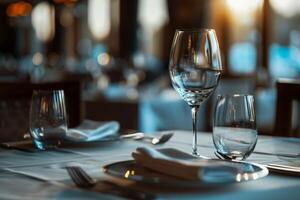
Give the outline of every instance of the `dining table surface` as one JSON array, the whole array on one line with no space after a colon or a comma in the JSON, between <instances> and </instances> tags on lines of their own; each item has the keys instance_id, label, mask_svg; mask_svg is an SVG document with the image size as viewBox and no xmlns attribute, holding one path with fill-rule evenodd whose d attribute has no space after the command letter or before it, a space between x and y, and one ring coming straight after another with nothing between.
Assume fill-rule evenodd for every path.
<instances>
[{"instance_id":1,"label":"dining table surface","mask_svg":"<svg viewBox=\"0 0 300 200\"><path fill-rule=\"evenodd\" d=\"M189 153L191 152L192 135L192 131L175 130L166 132L174 132L173 137L166 143L157 145L153 145L142 140L122 139L108 141L77 143L63 145L55 149L46 151L9 149L0 148L0 199L122 199L130 198L135 199L135 197L129 196L125 197L118 193L108 193L101 189L101 185L93 188L85 189L76 187L72 181L66 169L69 166L79 166L85 170L88 174L100 183L105 181L118 184L120 188L130 191L133 195L136 191L143 194L151 194L150 197L146 195L142 199L207 199L205 200L220 199L252 199L300 199L300 176L298 176L270 171L268 175L259 179L237 183L223 184L213 187L206 187L205 183L196 187L168 187L168 185L149 185L114 177L105 173L103 166L120 161L131 160L133 159L131 155L138 147L143 147L148 146L154 148L174 148ZM288 165L300 167L300 138L270 137L272 136L259 136L257 144L254 151L245 162L256 163L263 165L274 164ZM217 158L214 154L214 147L212 139L212 134L208 132L198 132L198 146L200 154L210 158ZM296 155L288 157L280 154L289 154Z\"/></svg>"}]
</instances>

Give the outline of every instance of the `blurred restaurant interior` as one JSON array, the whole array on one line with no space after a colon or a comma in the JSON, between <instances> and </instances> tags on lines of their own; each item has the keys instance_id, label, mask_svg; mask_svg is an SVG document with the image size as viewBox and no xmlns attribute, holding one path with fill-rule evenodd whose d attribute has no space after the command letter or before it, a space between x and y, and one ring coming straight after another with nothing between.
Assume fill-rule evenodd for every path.
<instances>
[{"instance_id":1,"label":"blurred restaurant interior","mask_svg":"<svg viewBox=\"0 0 300 200\"><path fill-rule=\"evenodd\" d=\"M80 101L69 99L67 106L78 104L81 119L86 118L101 121L119 120L122 129L132 129L149 132L173 129L191 130L190 108L179 96L171 86L168 69L171 44L176 29L205 28L212 28L216 31L222 54L223 71L219 85L215 92L201 107L198 120L199 131L211 131L213 108L217 94L233 94L238 93L255 95L257 124L259 134L272 135L275 125L277 96L276 81L282 78L297 79L300 74L300 1L294 0L138 0L0 0L0 84L1 98L6 94L5 85L11 84L10 92L17 93L26 84L39 84L55 82L81 82ZM19 124L18 117L28 120L28 112L13 113L13 119L8 117L7 110L18 109L19 104L15 101L6 102L0 98L1 129L6 127L6 123ZM293 129L299 131L299 121L300 109L293 109ZM3 122L8 119L16 122ZM70 119L73 113L68 113Z\"/></svg>"}]
</instances>

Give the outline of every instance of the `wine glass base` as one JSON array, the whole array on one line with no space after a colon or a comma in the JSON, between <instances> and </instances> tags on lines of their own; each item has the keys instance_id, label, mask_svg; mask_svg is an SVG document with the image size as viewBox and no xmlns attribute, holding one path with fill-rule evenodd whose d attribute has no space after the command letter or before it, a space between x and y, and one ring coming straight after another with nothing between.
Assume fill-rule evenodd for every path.
<instances>
[{"instance_id":1,"label":"wine glass base","mask_svg":"<svg viewBox=\"0 0 300 200\"><path fill-rule=\"evenodd\" d=\"M202 159L210 159L210 158L199 154L198 152L192 152L192 155L195 157Z\"/></svg>"},{"instance_id":2,"label":"wine glass base","mask_svg":"<svg viewBox=\"0 0 300 200\"><path fill-rule=\"evenodd\" d=\"M34 139L33 138L33 143L37 149L42 150L46 150L57 149L57 147L62 143L60 142L62 141L58 140L42 141Z\"/></svg>"},{"instance_id":3,"label":"wine glass base","mask_svg":"<svg viewBox=\"0 0 300 200\"><path fill-rule=\"evenodd\" d=\"M215 151L214 154L215 154L217 158L224 160L236 161L238 162L246 159L247 156L234 156L225 154L218 151Z\"/></svg>"}]
</instances>

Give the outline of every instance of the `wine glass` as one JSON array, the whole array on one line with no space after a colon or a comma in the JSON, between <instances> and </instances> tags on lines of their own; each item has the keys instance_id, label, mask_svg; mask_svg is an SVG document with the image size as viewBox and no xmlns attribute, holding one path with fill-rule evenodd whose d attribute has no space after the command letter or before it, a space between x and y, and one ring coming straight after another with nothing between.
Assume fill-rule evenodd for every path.
<instances>
[{"instance_id":1,"label":"wine glass","mask_svg":"<svg viewBox=\"0 0 300 200\"><path fill-rule=\"evenodd\" d=\"M31 138L32 138L33 142L38 149L43 150L54 148L60 144L64 139L66 135L67 129L67 120L65 103L64 94L64 90L55 90L51 91L45 90L38 90L33 92L30 111L30 118L29 122Z\"/></svg>"},{"instance_id":2,"label":"wine glass","mask_svg":"<svg viewBox=\"0 0 300 200\"><path fill-rule=\"evenodd\" d=\"M220 52L216 35L214 29L196 29L192 30L176 30L173 41L170 56L169 71L173 86L184 101L186 101L191 108L192 116L193 141L192 148L192 154L196 156L200 156L197 149L197 129L196 131L197 114L201 103L207 99L213 92L217 86L220 78L222 67Z\"/></svg>"}]
</instances>

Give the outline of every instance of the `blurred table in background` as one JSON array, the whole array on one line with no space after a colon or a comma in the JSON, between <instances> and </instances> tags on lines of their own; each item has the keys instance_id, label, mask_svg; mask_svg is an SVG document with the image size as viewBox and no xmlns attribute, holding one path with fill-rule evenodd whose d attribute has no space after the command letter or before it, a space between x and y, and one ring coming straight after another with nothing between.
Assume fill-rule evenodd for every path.
<instances>
[{"instance_id":1,"label":"blurred table in background","mask_svg":"<svg viewBox=\"0 0 300 200\"><path fill-rule=\"evenodd\" d=\"M154 84L146 88L139 90L125 86L117 85L109 86L101 97L85 98L85 117L91 119L103 121L116 120L120 122L122 128L127 129L134 129L146 132L153 132L171 129L190 130L192 126L190 108L179 96L174 89L168 88L158 89L158 86ZM276 92L274 89L255 90L255 81L248 79L226 79L221 80L213 96L210 97L208 101L204 102L200 109L198 117L198 131L210 131L212 126L212 117L214 110L214 106L217 95L224 94L253 94L256 98L256 108L257 124L260 134L270 134L273 129L273 123L275 114Z\"/></svg>"}]
</instances>

